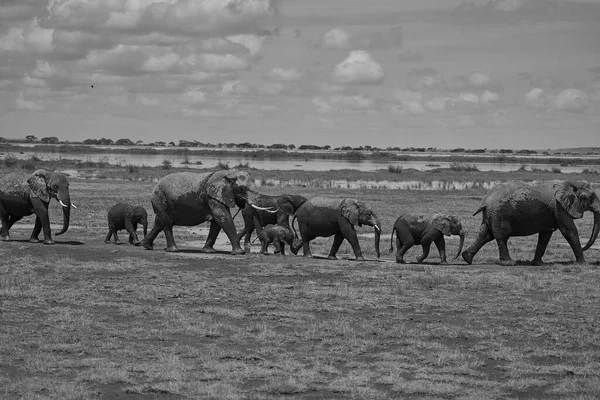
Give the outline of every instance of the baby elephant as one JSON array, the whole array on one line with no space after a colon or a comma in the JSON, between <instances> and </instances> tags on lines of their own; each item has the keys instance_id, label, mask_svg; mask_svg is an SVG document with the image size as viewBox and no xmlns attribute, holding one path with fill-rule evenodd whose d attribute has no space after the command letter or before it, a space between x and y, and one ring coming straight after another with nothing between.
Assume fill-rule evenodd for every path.
<instances>
[{"instance_id":1,"label":"baby elephant","mask_svg":"<svg viewBox=\"0 0 600 400\"><path fill-rule=\"evenodd\" d=\"M107 217L109 230L104 243L111 243L111 236L114 236L115 245L120 243L117 233L118 230L126 229L129 234L129 243L138 246L140 243L136 231L138 223L142 225L144 236L147 234L147 227L148 223L146 210L142 207L126 203L117 203L109 209Z\"/></svg>"},{"instance_id":2,"label":"baby elephant","mask_svg":"<svg viewBox=\"0 0 600 400\"><path fill-rule=\"evenodd\" d=\"M453 235L460 235L460 242L458 251L454 259L456 259L461 253L464 242L465 233L460 222L455 216L451 216L444 214L436 214L431 216L404 214L395 221L392 231L390 253L394 251L393 244L394 231L397 235L396 242L398 249L396 255L396 262L400 263L404 263L404 255L408 249L415 245L421 245L423 250L422 255L417 257L417 262L422 263L427 257L429 253L431 243L434 242L439 252L442 264L447 264L446 256L444 235L448 236Z\"/></svg>"},{"instance_id":3,"label":"baby elephant","mask_svg":"<svg viewBox=\"0 0 600 400\"><path fill-rule=\"evenodd\" d=\"M299 238L295 238L292 230L282 225L270 224L265 226L261 229L257 230L257 234L262 243L261 254L268 254L268 247L270 243L274 243L275 249L274 254L278 254L285 255L285 243L288 243L292 252L296 254L301 245Z\"/></svg>"}]
</instances>

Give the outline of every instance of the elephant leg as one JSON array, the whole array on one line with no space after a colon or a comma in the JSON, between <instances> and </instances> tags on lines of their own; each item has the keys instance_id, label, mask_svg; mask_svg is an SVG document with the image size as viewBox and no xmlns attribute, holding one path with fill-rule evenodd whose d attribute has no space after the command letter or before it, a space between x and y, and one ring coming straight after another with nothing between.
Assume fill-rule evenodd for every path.
<instances>
[{"instance_id":1,"label":"elephant leg","mask_svg":"<svg viewBox=\"0 0 600 400\"><path fill-rule=\"evenodd\" d=\"M148 234L142 239L141 243L144 248L148 250L153 250L153 243L156 238L161 231L163 231L163 225L158 215L156 215L154 224L152 228Z\"/></svg>"},{"instance_id":2,"label":"elephant leg","mask_svg":"<svg viewBox=\"0 0 600 400\"><path fill-rule=\"evenodd\" d=\"M205 253L215 253L216 251L213 246L216 242L217 237L221 230L221 228L216 222L211 220L209 229L209 233L206 240L205 244L201 251Z\"/></svg>"},{"instance_id":3,"label":"elephant leg","mask_svg":"<svg viewBox=\"0 0 600 400\"><path fill-rule=\"evenodd\" d=\"M585 260L577 229L573 220L570 216L565 218L559 218L558 228L569 244L576 258L576 263L585 263Z\"/></svg>"},{"instance_id":4,"label":"elephant leg","mask_svg":"<svg viewBox=\"0 0 600 400\"><path fill-rule=\"evenodd\" d=\"M445 245L445 240L444 238L441 234L438 239L437 237L434 241L435 244L440 256L441 264L447 264L447 259Z\"/></svg>"},{"instance_id":5,"label":"elephant leg","mask_svg":"<svg viewBox=\"0 0 600 400\"><path fill-rule=\"evenodd\" d=\"M116 245L120 245L121 244L120 240L118 236L117 230L114 230L113 233L114 241Z\"/></svg>"},{"instance_id":6,"label":"elephant leg","mask_svg":"<svg viewBox=\"0 0 600 400\"><path fill-rule=\"evenodd\" d=\"M279 239L276 239L274 242L274 248L275 246L274 254L277 255L285 255L284 252L283 245L284 247L284 242Z\"/></svg>"},{"instance_id":7,"label":"elephant leg","mask_svg":"<svg viewBox=\"0 0 600 400\"><path fill-rule=\"evenodd\" d=\"M230 241L232 248L231 254L236 255L244 254L246 252L241 247L239 243L234 221L228 208L219 202L211 199L209 203L213 220L211 220L211 230L214 222L215 222L226 234Z\"/></svg>"},{"instance_id":8,"label":"elephant leg","mask_svg":"<svg viewBox=\"0 0 600 400\"><path fill-rule=\"evenodd\" d=\"M336 233L334 237L334 238L330 252L328 256L328 259L333 260L337 260L336 254L340 247L344 239L343 235L340 233Z\"/></svg>"},{"instance_id":9,"label":"elephant leg","mask_svg":"<svg viewBox=\"0 0 600 400\"><path fill-rule=\"evenodd\" d=\"M396 263L405 263L404 258L405 253L412 247L415 243L414 239L411 234L405 235L401 235L399 230L397 230L396 245L397 249L396 256Z\"/></svg>"},{"instance_id":10,"label":"elephant leg","mask_svg":"<svg viewBox=\"0 0 600 400\"><path fill-rule=\"evenodd\" d=\"M264 255L268 255L268 249L269 245L272 241L267 238L264 239L259 236L259 237L262 241L261 245L261 249L260 253Z\"/></svg>"},{"instance_id":11,"label":"elephant leg","mask_svg":"<svg viewBox=\"0 0 600 400\"><path fill-rule=\"evenodd\" d=\"M419 264L420 264L428 257L430 250L431 242L427 241L421 243L422 249L422 255L417 257L416 259Z\"/></svg>"},{"instance_id":12,"label":"elephant leg","mask_svg":"<svg viewBox=\"0 0 600 400\"><path fill-rule=\"evenodd\" d=\"M480 226L478 233L478 236L475 242L462 253L462 257L468 264L472 264L473 258L480 249L486 244L493 240L494 238L488 227L484 222Z\"/></svg>"},{"instance_id":13,"label":"elephant leg","mask_svg":"<svg viewBox=\"0 0 600 400\"><path fill-rule=\"evenodd\" d=\"M29 242L34 243L38 243L42 241L39 238L39 234L41 233L42 229L42 224L38 215L36 217L33 230L29 239Z\"/></svg>"},{"instance_id":14,"label":"elephant leg","mask_svg":"<svg viewBox=\"0 0 600 400\"><path fill-rule=\"evenodd\" d=\"M47 205L39 212L41 213L35 212L38 214L38 218L36 218L36 224L39 217L40 222L44 237L43 244L55 244L54 240L52 240L51 235L50 223ZM39 233L39 229L36 233L36 228L34 225L34 231L31 236L37 240Z\"/></svg>"},{"instance_id":15,"label":"elephant leg","mask_svg":"<svg viewBox=\"0 0 600 400\"><path fill-rule=\"evenodd\" d=\"M539 232L538 240L534 257L530 264L534 265L542 265L543 263L542 258L553 233L552 231L547 232Z\"/></svg>"},{"instance_id":16,"label":"elephant leg","mask_svg":"<svg viewBox=\"0 0 600 400\"><path fill-rule=\"evenodd\" d=\"M127 232L128 230L129 236L129 243L133 245L138 246L140 245L140 241L138 239L137 232L136 234L137 227L137 223L133 222L131 224L127 224L126 227Z\"/></svg>"},{"instance_id":17,"label":"elephant leg","mask_svg":"<svg viewBox=\"0 0 600 400\"><path fill-rule=\"evenodd\" d=\"M499 254L499 264L506 266L512 266L516 264L516 263L510 256L507 244L508 240L508 237L497 237L496 240L498 246Z\"/></svg>"},{"instance_id":18,"label":"elephant leg","mask_svg":"<svg viewBox=\"0 0 600 400\"><path fill-rule=\"evenodd\" d=\"M308 257L312 257L311 251L310 248L310 241L316 238L312 235L311 235L306 224L302 223L299 222L299 228L302 244L303 252L303 256Z\"/></svg>"},{"instance_id":19,"label":"elephant leg","mask_svg":"<svg viewBox=\"0 0 600 400\"><path fill-rule=\"evenodd\" d=\"M3 238L1 239L6 241L10 240L9 231L10 228L9 223L10 216L8 213L5 209L1 202L0 203L0 217L1 225L0 236Z\"/></svg>"},{"instance_id":20,"label":"elephant leg","mask_svg":"<svg viewBox=\"0 0 600 400\"><path fill-rule=\"evenodd\" d=\"M361 250L356 232L352 226L352 229L344 235L344 231L342 229L342 234L345 239L349 242L354 252L356 260L365 261ZM336 253L341 244L341 240L340 242L335 250ZM334 245L336 243L334 238ZM332 252L334 247L332 246ZM335 252L333 255L335 256Z\"/></svg>"},{"instance_id":21,"label":"elephant leg","mask_svg":"<svg viewBox=\"0 0 600 400\"><path fill-rule=\"evenodd\" d=\"M113 232L112 228L109 228L108 232L105 238L105 243L111 243L111 237L113 236Z\"/></svg>"}]
</instances>

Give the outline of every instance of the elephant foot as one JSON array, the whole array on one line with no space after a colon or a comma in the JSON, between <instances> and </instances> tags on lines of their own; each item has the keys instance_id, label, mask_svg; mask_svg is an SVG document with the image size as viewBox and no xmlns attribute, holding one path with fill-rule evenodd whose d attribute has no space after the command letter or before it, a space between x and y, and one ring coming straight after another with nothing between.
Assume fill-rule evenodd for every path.
<instances>
[{"instance_id":1,"label":"elephant foot","mask_svg":"<svg viewBox=\"0 0 600 400\"><path fill-rule=\"evenodd\" d=\"M171 245L173 246L169 246L165 248L165 251L168 252L178 252L180 251L176 245Z\"/></svg>"},{"instance_id":2,"label":"elephant foot","mask_svg":"<svg viewBox=\"0 0 600 400\"><path fill-rule=\"evenodd\" d=\"M39 238L31 237L28 241L31 243L38 243L42 242Z\"/></svg>"},{"instance_id":3,"label":"elephant foot","mask_svg":"<svg viewBox=\"0 0 600 400\"><path fill-rule=\"evenodd\" d=\"M233 249L231 252L232 255L241 255L245 254L245 250L241 248L237 249Z\"/></svg>"},{"instance_id":4,"label":"elephant foot","mask_svg":"<svg viewBox=\"0 0 600 400\"><path fill-rule=\"evenodd\" d=\"M517 262L511 259L502 259L500 260L499 261L499 265L504 266L515 266Z\"/></svg>"},{"instance_id":5,"label":"elephant foot","mask_svg":"<svg viewBox=\"0 0 600 400\"><path fill-rule=\"evenodd\" d=\"M55 241L50 239L47 239L43 241L43 244L48 245L54 245L56 242Z\"/></svg>"},{"instance_id":6,"label":"elephant foot","mask_svg":"<svg viewBox=\"0 0 600 400\"><path fill-rule=\"evenodd\" d=\"M251 253L251 246L249 245L245 245L244 248L245 252L247 253Z\"/></svg>"},{"instance_id":7,"label":"elephant foot","mask_svg":"<svg viewBox=\"0 0 600 400\"><path fill-rule=\"evenodd\" d=\"M109 240L105 240L104 243L109 244L112 242Z\"/></svg>"},{"instance_id":8,"label":"elephant foot","mask_svg":"<svg viewBox=\"0 0 600 400\"><path fill-rule=\"evenodd\" d=\"M135 246L139 246L142 244L138 241L134 242L131 242L129 243Z\"/></svg>"},{"instance_id":9,"label":"elephant foot","mask_svg":"<svg viewBox=\"0 0 600 400\"><path fill-rule=\"evenodd\" d=\"M583 256L582 257L576 258L576 259L575 263L580 264L585 264L586 262Z\"/></svg>"},{"instance_id":10,"label":"elephant foot","mask_svg":"<svg viewBox=\"0 0 600 400\"><path fill-rule=\"evenodd\" d=\"M1 236L1 240L4 241L9 241L11 240L9 235L5 235L7 236Z\"/></svg>"},{"instance_id":11,"label":"elephant foot","mask_svg":"<svg viewBox=\"0 0 600 400\"><path fill-rule=\"evenodd\" d=\"M396 259L396 263L403 264L405 264L405 261L402 259Z\"/></svg>"},{"instance_id":12,"label":"elephant foot","mask_svg":"<svg viewBox=\"0 0 600 400\"><path fill-rule=\"evenodd\" d=\"M142 239L141 244L145 249L149 250L153 250L153 244L148 242L148 241L143 240Z\"/></svg>"},{"instance_id":13,"label":"elephant foot","mask_svg":"<svg viewBox=\"0 0 600 400\"><path fill-rule=\"evenodd\" d=\"M356 261L365 261L365 258L362 256L358 256L360 257L356 257Z\"/></svg>"},{"instance_id":14,"label":"elephant foot","mask_svg":"<svg viewBox=\"0 0 600 400\"><path fill-rule=\"evenodd\" d=\"M216 250L211 246L204 246L200 251L200 252L205 253L216 253Z\"/></svg>"},{"instance_id":15,"label":"elephant foot","mask_svg":"<svg viewBox=\"0 0 600 400\"><path fill-rule=\"evenodd\" d=\"M334 255L329 255L328 258L330 260L337 260L338 258Z\"/></svg>"},{"instance_id":16,"label":"elephant foot","mask_svg":"<svg viewBox=\"0 0 600 400\"><path fill-rule=\"evenodd\" d=\"M448 262L446 260L442 260L440 263L440 265L448 265Z\"/></svg>"},{"instance_id":17,"label":"elephant foot","mask_svg":"<svg viewBox=\"0 0 600 400\"><path fill-rule=\"evenodd\" d=\"M473 256L469 253L467 251L463 251L465 252L462 252L462 256L465 261L470 265L472 264L472 262Z\"/></svg>"},{"instance_id":18,"label":"elephant foot","mask_svg":"<svg viewBox=\"0 0 600 400\"><path fill-rule=\"evenodd\" d=\"M424 260L425 259L421 258L417 257L416 260L418 264L421 264Z\"/></svg>"},{"instance_id":19,"label":"elephant foot","mask_svg":"<svg viewBox=\"0 0 600 400\"><path fill-rule=\"evenodd\" d=\"M533 266L540 266L544 264L544 263L541 259L535 260L537 259L532 259L534 260L531 260L530 264Z\"/></svg>"}]
</instances>

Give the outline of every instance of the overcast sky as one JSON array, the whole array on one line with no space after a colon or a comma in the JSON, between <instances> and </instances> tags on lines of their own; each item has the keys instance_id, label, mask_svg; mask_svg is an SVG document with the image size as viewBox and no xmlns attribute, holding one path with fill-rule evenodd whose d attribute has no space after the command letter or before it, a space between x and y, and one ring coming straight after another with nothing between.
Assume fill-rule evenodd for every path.
<instances>
[{"instance_id":1,"label":"overcast sky","mask_svg":"<svg viewBox=\"0 0 600 400\"><path fill-rule=\"evenodd\" d=\"M536 149L600 145L600 1L543 0L33 0L0 0L0 136L12 138L56 136L65 141L92 138L128 138L145 142L191 140L214 143L225 142L350 145Z\"/></svg>"}]
</instances>

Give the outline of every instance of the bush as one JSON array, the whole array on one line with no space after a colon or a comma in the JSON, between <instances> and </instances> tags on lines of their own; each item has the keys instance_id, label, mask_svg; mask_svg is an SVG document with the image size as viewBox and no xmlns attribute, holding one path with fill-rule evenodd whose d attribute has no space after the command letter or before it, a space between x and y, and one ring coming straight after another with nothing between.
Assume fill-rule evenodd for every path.
<instances>
[{"instance_id":1,"label":"bush","mask_svg":"<svg viewBox=\"0 0 600 400\"><path fill-rule=\"evenodd\" d=\"M220 169L221 170L226 170L230 169L229 162L224 162L219 160L216 166L216 168Z\"/></svg>"},{"instance_id":2,"label":"bush","mask_svg":"<svg viewBox=\"0 0 600 400\"><path fill-rule=\"evenodd\" d=\"M557 167L554 167L550 170L554 173L562 173L562 170L561 169Z\"/></svg>"},{"instance_id":3,"label":"bush","mask_svg":"<svg viewBox=\"0 0 600 400\"><path fill-rule=\"evenodd\" d=\"M16 166L19 162L19 159L15 156L11 154L7 154L4 159L3 162L6 167L12 167Z\"/></svg>"},{"instance_id":4,"label":"bush","mask_svg":"<svg viewBox=\"0 0 600 400\"><path fill-rule=\"evenodd\" d=\"M350 151L346 152L345 157L346 159L351 160L362 160L364 157L363 153L357 150L352 150L354 151Z\"/></svg>"},{"instance_id":5,"label":"bush","mask_svg":"<svg viewBox=\"0 0 600 400\"><path fill-rule=\"evenodd\" d=\"M172 160L168 159L164 159L162 162L161 168L165 170L171 169L172 167Z\"/></svg>"},{"instance_id":6,"label":"bush","mask_svg":"<svg viewBox=\"0 0 600 400\"><path fill-rule=\"evenodd\" d=\"M452 162L454 163L451 163L449 168L453 171L466 172L471 172L478 171L477 165L473 164L469 164L456 162Z\"/></svg>"},{"instance_id":7,"label":"bush","mask_svg":"<svg viewBox=\"0 0 600 400\"><path fill-rule=\"evenodd\" d=\"M203 164L202 161L199 160L194 163L197 165L202 165Z\"/></svg>"},{"instance_id":8,"label":"bush","mask_svg":"<svg viewBox=\"0 0 600 400\"><path fill-rule=\"evenodd\" d=\"M22 161L20 167L25 170L35 171L36 170L36 166L35 162L32 157L31 159L25 160Z\"/></svg>"},{"instance_id":9,"label":"bush","mask_svg":"<svg viewBox=\"0 0 600 400\"><path fill-rule=\"evenodd\" d=\"M393 173L397 173L397 174L401 173L403 168L402 165L390 165L392 164L388 165L388 172Z\"/></svg>"},{"instance_id":10,"label":"bush","mask_svg":"<svg viewBox=\"0 0 600 400\"><path fill-rule=\"evenodd\" d=\"M129 164L128 163L127 168L130 173L139 173L140 169L139 165Z\"/></svg>"},{"instance_id":11,"label":"bush","mask_svg":"<svg viewBox=\"0 0 600 400\"><path fill-rule=\"evenodd\" d=\"M234 168L239 169L249 169L250 167L249 161L244 163L240 161L238 161Z\"/></svg>"}]
</instances>

